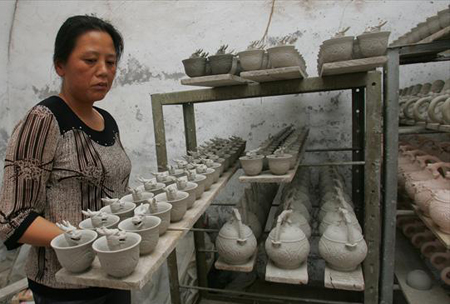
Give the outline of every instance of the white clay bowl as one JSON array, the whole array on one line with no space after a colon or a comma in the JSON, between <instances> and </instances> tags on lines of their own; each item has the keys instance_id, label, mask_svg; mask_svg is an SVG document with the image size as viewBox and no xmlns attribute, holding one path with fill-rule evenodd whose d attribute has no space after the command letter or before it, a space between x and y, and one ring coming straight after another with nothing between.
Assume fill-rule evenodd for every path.
<instances>
[{"instance_id":1,"label":"white clay bowl","mask_svg":"<svg viewBox=\"0 0 450 304\"><path fill-rule=\"evenodd\" d=\"M120 217L116 215L110 214L108 214L107 220L102 227L108 228L109 229L116 228L120 220ZM90 218L87 218L79 223L79 227L82 229L90 230L94 230L100 227L94 227Z\"/></svg>"},{"instance_id":2,"label":"white clay bowl","mask_svg":"<svg viewBox=\"0 0 450 304\"><path fill-rule=\"evenodd\" d=\"M247 71L260 70L262 67L264 55L264 50L247 50L238 53L241 65L244 71Z\"/></svg>"},{"instance_id":3,"label":"white clay bowl","mask_svg":"<svg viewBox=\"0 0 450 304\"><path fill-rule=\"evenodd\" d=\"M136 206L138 206L143 203L147 203L148 200L154 197L154 194L150 192L142 192L142 200L136 201L133 200L132 194L130 194L123 196L120 200L123 202L136 204Z\"/></svg>"},{"instance_id":4,"label":"white clay bowl","mask_svg":"<svg viewBox=\"0 0 450 304\"><path fill-rule=\"evenodd\" d=\"M158 182L154 188L150 188L150 187L145 188L144 185L139 186L138 185L137 190L142 191L149 192L155 195L162 193L164 188L165 188L165 184L164 183L160 183Z\"/></svg>"},{"instance_id":5,"label":"white clay bowl","mask_svg":"<svg viewBox=\"0 0 450 304\"><path fill-rule=\"evenodd\" d=\"M166 193L162 193L156 196L155 198L159 205L159 202L166 202L172 205L171 214L171 222L177 222L181 220L185 214L187 210L187 204L189 197L189 193L182 191L178 191L177 194L177 199L168 201Z\"/></svg>"},{"instance_id":6,"label":"white clay bowl","mask_svg":"<svg viewBox=\"0 0 450 304\"><path fill-rule=\"evenodd\" d=\"M321 47L321 55L320 62L324 63L351 60L353 51L353 44L354 36L347 36L345 37L334 38L324 41Z\"/></svg>"},{"instance_id":7,"label":"white clay bowl","mask_svg":"<svg viewBox=\"0 0 450 304\"><path fill-rule=\"evenodd\" d=\"M139 250L139 246L142 239L140 235L136 233L128 232L125 245L123 249L111 251L108 247L106 237L102 236L94 242L92 246L98 257L103 271L109 275L118 278L123 278L133 273L138 263L140 254Z\"/></svg>"},{"instance_id":8,"label":"white clay bowl","mask_svg":"<svg viewBox=\"0 0 450 304\"><path fill-rule=\"evenodd\" d=\"M188 209L192 208L195 202L196 198L196 193L198 186L196 183L192 182L188 182L186 187L182 189L178 189L181 191L187 192L189 195L187 202L187 209Z\"/></svg>"},{"instance_id":9,"label":"white clay bowl","mask_svg":"<svg viewBox=\"0 0 450 304\"><path fill-rule=\"evenodd\" d=\"M71 272L76 273L84 272L86 270L90 267L95 257L95 253L92 248L92 244L96 239L98 235L95 231L91 230L81 230L82 236L79 245L72 246L68 244L63 233L57 236L52 240L50 245L54 250L57 256L58 260L62 267Z\"/></svg>"},{"instance_id":10,"label":"white clay bowl","mask_svg":"<svg viewBox=\"0 0 450 304\"><path fill-rule=\"evenodd\" d=\"M170 224L171 220L171 213L172 205L166 202L158 202L157 204L157 208L156 212L152 212L150 209L150 215L155 216L161 219L161 223L159 226L159 234L160 236L164 234L167 230Z\"/></svg>"},{"instance_id":11,"label":"white clay bowl","mask_svg":"<svg viewBox=\"0 0 450 304\"><path fill-rule=\"evenodd\" d=\"M381 56L385 54L387 49L390 32L388 31L380 31L382 32L371 33L367 33L357 36L358 43L360 48L360 51L363 57L372 57Z\"/></svg>"},{"instance_id":12,"label":"white clay bowl","mask_svg":"<svg viewBox=\"0 0 450 304\"><path fill-rule=\"evenodd\" d=\"M150 254L155 248L159 240L159 227L162 221L159 217L153 216L145 216L143 219L142 226L138 227L133 223L131 218L125 220L119 223L118 228L125 231L129 232L133 232L139 234L142 239L140 245L140 255Z\"/></svg>"}]
</instances>

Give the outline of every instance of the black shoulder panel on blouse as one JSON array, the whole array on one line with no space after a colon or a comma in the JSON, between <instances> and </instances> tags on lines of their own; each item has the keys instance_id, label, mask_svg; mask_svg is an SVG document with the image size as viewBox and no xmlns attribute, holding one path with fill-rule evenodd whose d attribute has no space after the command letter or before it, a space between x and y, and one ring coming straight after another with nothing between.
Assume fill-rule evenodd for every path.
<instances>
[{"instance_id":1,"label":"black shoulder panel on blouse","mask_svg":"<svg viewBox=\"0 0 450 304\"><path fill-rule=\"evenodd\" d=\"M104 146L110 146L115 143L116 137L119 132L118 127L113 117L105 110L95 107L95 108L103 117L105 126L103 131L97 131L92 129L85 124L70 108L59 96L52 96L37 104L47 107L54 115L59 125L61 135L73 129L81 130L87 134L94 141Z\"/></svg>"}]
</instances>

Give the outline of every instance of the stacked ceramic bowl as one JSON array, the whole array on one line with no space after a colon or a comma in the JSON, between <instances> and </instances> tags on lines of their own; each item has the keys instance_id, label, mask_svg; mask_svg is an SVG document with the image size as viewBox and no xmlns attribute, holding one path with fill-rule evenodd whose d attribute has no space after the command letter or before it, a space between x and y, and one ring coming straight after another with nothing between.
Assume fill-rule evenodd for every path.
<instances>
[{"instance_id":1,"label":"stacked ceramic bowl","mask_svg":"<svg viewBox=\"0 0 450 304\"><path fill-rule=\"evenodd\" d=\"M435 80L432 84L428 83L421 84L400 90L399 100L400 110L400 119L408 120L408 123L433 123L445 125L450 125L450 78L445 83L441 80Z\"/></svg>"},{"instance_id":2,"label":"stacked ceramic bowl","mask_svg":"<svg viewBox=\"0 0 450 304\"><path fill-rule=\"evenodd\" d=\"M413 44L417 43L438 32L445 28L450 27L450 8L447 8L438 12L437 14L426 19L426 21L419 24L404 35L403 35L393 42L392 41L391 46L395 46Z\"/></svg>"}]
</instances>

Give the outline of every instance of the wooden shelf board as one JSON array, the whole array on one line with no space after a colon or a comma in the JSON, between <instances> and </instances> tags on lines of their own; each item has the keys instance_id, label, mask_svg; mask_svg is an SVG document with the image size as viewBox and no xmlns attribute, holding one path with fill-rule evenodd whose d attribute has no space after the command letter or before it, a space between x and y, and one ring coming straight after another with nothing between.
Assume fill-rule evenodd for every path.
<instances>
[{"instance_id":1,"label":"wooden shelf board","mask_svg":"<svg viewBox=\"0 0 450 304\"><path fill-rule=\"evenodd\" d=\"M293 67L289 67L260 70L253 71L241 72L240 77L251 80L257 82L267 82L285 80L298 79L302 79L307 78L307 74L298 66Z\"/></svg>"},{"instance_id":2,"label":"wooden shelf board","mask_svg":"<svg viewBox=\"0 0 450 304\"><path fill-rule=\"evenodd\" d=\"M395 273L400 287L405 297L409 304L438 304L449 303L449 297L441 287L434 283L432 288L429 290L418 290L411 287L406 283L406 278L409 272L415 270L423 270L432 278L433 276L419 257L419 255L414 253L414 248L410 245L408 240L400 233L397 230L395 261Z\"/></svg>"},{"instance_id":3,"label":"wooden shelf board","mask_svg":"<svg viewBox=\"0 0 450 304\"><path fill-rule=\"evenodd\" d=\"M158 244L155 249L151 254L140 257L138 264L134 272L127 277L119 279L108 276L101 268L98 258L96 257L90 269L84 273L76 274L70 272L63 268L56 273L56 279L61 282L65 283L96 287L104 287L129 290L134 289L142 289L146 283L150 280L153 274L162 264L175 247L180 239L186 235L189 230L206 210L217 195L237 170L236 164L221 176L217 183L213 184L209 190L204 192L200 200L196 200L192 208L188 210L182 220L178 222L170 224L169 229L177 228L181 228L180 231L172 230L168 231L160 237Z\"/></svg>"},{"instance_id":4,"label":"wooden shelf board","mask_svg":"<svg viewBox=\"0 0 450 304\"><path fill-rule=\"evenodd\" d=\"M424 223L436 237L443 245L445 247L450 250L450 235L448 234L443 233L432 220L432 219L427 217L423 215L419 208L420 207L414 206L413 207L417 215Z\"/></svg>"},{"instance_id":5,"label":"wooden shelf board","mask_svg":"<svg viewBox=\"0 0 450 304\"><path fill-rule=\"evenodd\" d=\"M387 56L379 56L367 58L336 62L328 63L323 63L320 74L321 77L326 76L348 74L352 73L365 72L374 69L378 67L382 67L387 61Z\"/></svg>"},{"instance_id":6,"label":"wooden shelf board","mask_svg":"<svg viewBox=\"0 0 450 304\"><path fill-rule=\"evenodd\" d=\"M357 269L353 271L349 272L344 272L332 269L326 265L324 275L324 283L326 288L335 289L355 291L361 291L365 289L364 278L361 265L358 265Z\"/></svg>"},{"instance_id":7,"label":"wooden shelf board","mask_svg":"<svg viewBox=\"0 0 450 304\"><path fill-rule=\"evenodd\" d=\"M219 256L219 257L215 263L215 268L221 270L231 271L240 272L251 272L253 269L256 261L257 255L257 250L255 250L255 252L251 258L247 263L240 265L231 265L227 263Z\"/></svg>"},{"instance_id":8,"label":"wooden shelf board","mask_svg":"<svg viewBox=\"0 0 450 304\"><path fill-rule=\"evenodd\" d=\"M437 40L444 39L450 39L450 26L447 26L447 27L440 30L418 42L416 43L419 44L426 43L430 43Z\"/></svg>"},{"instance_id":9,"label":"wooden shelf board","mask_svg":"<svg viewBox=\"0 0 450 304\"><path fill-rule=\"evenodd\" d=\"M450 132L450 125L443 125L435 123L428 123L426 126L427 129L440 131L445 132Z\"/></svg>"},{"instance_id":10,"label":"wooden shelf board","mask_svg":"<svg viewBox=\"0 0 450 304\"><path fill-rule=\"evenodd\" d=\"M293 179L301 162L303 160L306 147L306 143L309 132L309 129L307 129L300 148L300 152L298 156L297 162L294 168L289 170L286 174L282 175L274 175L268 170L262 171L260 175L254 176L249 176L243 175L239 177L239 181L243 183L290 183Z\"/></svg>"},{"instance_id":11,"label":"wooden shelf board","mask_svg":"<svg viewBox=\"0 0 450 304\"><path fill-rule=\"evenodd\" d=\"M300 285L309 283L308 282L307 260L298 268L296 269L282 269L274 265L274 264L269 258L266 267L265 280L267 281L280 283Z\"/></svg>"},{"instance_id":12,"label":"wooden shelf board","mask_svg":"<svg viewBox=\"0 0 450 304\"><path fill-rule=\"evenodd\" d=\"M182 79L181 82L182 85L196 86L209 87L220 87L227 86L242 85L246 85L250 83L254 83L253 81L246 79L240 77L235 75L229 74L222 74L220 75L215 75L198 77Z\"/></svg>"}]
</instances>

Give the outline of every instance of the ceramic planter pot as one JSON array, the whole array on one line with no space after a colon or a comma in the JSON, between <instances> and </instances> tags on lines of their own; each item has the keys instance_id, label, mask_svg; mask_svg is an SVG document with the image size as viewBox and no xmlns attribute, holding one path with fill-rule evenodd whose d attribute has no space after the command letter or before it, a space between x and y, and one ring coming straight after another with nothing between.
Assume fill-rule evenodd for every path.
<instances>
[{"instance_id":1,"label":"ceramic planter pot","mask_svg":"<svg viewBox=\"0 0 450 304\"><path fill-rule=\"evenodd\" d=\"M299 66L299 57L293 45L281 45L283 46L278 46L267 49L268 54L271 65L274 68L288 67L295 66Z\"/></svg>"},{"instance_id":2,"label":"ceramic planter pot","mask_svg":"<svg viewBox=\"0 0 450 304\"><path fill-rule=\"evenodd\" d=\"M233 218L222 226L216 239L216 247L220 256L227 263L231 265L240 265L244 264L252 257L256 250L257 242L252 230L246 225L242 223L241 217L237 209L233 209Z\"/></svg>"},{"instance_id":3,"label":"ceramic planter pot","mask_svg":"<svg viewBox=\"0 0 450 304\"><path fill-rule=\"evenodd\" d=\"M220 55L213 55L208 57L211 68L211 74L214 75L223 74L227 74L231 72L233 61L234 56L231 54L224 54Z\"/></svg>"},{"instance_id":4,"label":"ceramic planter pot","mask_svg":"<svg viewBox=\"0 0 450 304\"><path fill-rule=\"evenodd\" d=\"M433 200L430 204L430 215L432 219L441 231L447 234L450 234L450 190L438 190L434 193Z\"/></svg>"},{"instance_id":5,"label":"ceramic planter pot","mask_svg":"<svg viewBox=\"0 0 450 304\"><path fill-rule=\"evenodd\" d=\"M178 190L179 190L183 191L189 194L189 196L186 203L187 203L187 209L188 209L192 208L195 202L196 198L196 194L198 186L196 183L192 182L187 182L186 186L184 187L179 187L177 184Z\"/></svg>"},{"instance_id":6,"label":"ceramic planter pot","mask_svg":"<svg viewBox=\"0 0 450 304\"><path fill-rule=\"evenodd\" d=\"M296 225L292 225L283 219L293 211L285 211L278 217L276 228L271 230L265 244L266 253L273 263L278 267L284 269L298 269L306 260L310 251L310 245L308 239L300 228Z\"/></svg>"},{"instance_id":7,"label":"ceramic planter pot","mask_svg":"<svg viewBox=\"0 0 450 304\"><path fill-rule=\"evenodd\" d=\"M119 223L118 228L124 231L136 233L140 235L142 239L139 246L140 255L145 255L151 253L155 248L159 240L159 227L161 223L161 218L154 216L143 216L138 224L133 222L132 218L127 219Z\"/></svg>"},{"instance_id":8,"label":"ceramic planter pot","mask_svg":"<svg viewBox=\"0 0 450 304\"><path fill-rule=\"evenodd\" d=\"M332 38L324 41L321 47L321 60L323 63L343 61L350 60L352 59L353 48L353 44L354 36L345 36L347 37Z\"/></svg>"},{"instance_id":9,"label":"ceramic planter pot","mask_svg":"<svg viewBox=\"0 0 450 304\"><path fill-rule=\"evenodd\" d=\"M240 52L238 54L240 61L241 66L244 71L250 71L259 70L262 68L264 56L264 50L260 50L258 49L256 50L248 50Z\"/></svg>"},{"instance_id":10,"label":"ceramic planter pot","mask_svg":"<svg viewBox=\"0 0 450 304\"><path fill-rule=\"evenodd\" d=\"M217 163L213 163L211 167L213 170L214 168L213 179L213 183L217 183L219 179L223 172L223 168L221 164Z\"/></svg>"},{"instance_id":11,"label":"ceramic planter pot","mask_svg":"<svg viewBox=\"0 0 450 304\"><path fill-rule=\"evenodd\" d=\"M123 278L133 273L138 263L140 254L139 247L142 237L136 233L127 233L127 237L123 249L115 250L110 250L107 243L107 239L104 235L95 241L92 246L98 257L103 271L109 275L118 278Z\"/></svg>"},{"instance_id":12,"label":"ceramic planter pot","mask_svg":"<svg viewBox=\"0 0 450 304\"><path fill-rule=\"evenodd\" d=\"M267 156L269 169L273 175L281 175L285 174L289 171L291 160L293 156L289 154L277 155L272 154L274 155L269 155Z\"/></svg>"},{"instance_id":13,"label":"ceramic planter pot","mask_svg":"<svg viewBox=\"0 0 450 304\"><path fill-rule=\"evenodd\" d=\"M198 170L198 174L201 174L205 176L206 177L204 185L204 190L207 191L209 190L214 182L214 178L213 173L214 175L215 170L211 168L207 168L204 173L203 171L199 172Z\"/></svg>"},{"instance_id":14,"label":"ceramic planter pot","mask_svg":"<svg viewBox=\"0 0 450 304\"><path fill-rule=\"evenodd\" d=\"M142 195L140 199L136 200L134 199L132 194L125 195L125 196L121 198L121 202L122 201L126 203L133 203L137 206L138 206L143 203L145 203L150 199L154 197L154 194L151 192L142 192L141 195Z\"/></svg>"},{"instance_id":15,"label":"ceramic planter pot","mask_svg":"<svg viewBox=\"0 0 450 304\"><path fill-rule=\"evenodd\" d=\"M328 266L339 271L348 272L355 270L358 265L365 259L368 250L367 245L360 231L353 226L349 224L349 220L346 213L344 211L343 215L345 219L336 225L331 225L326 229L319 242L319 252L322 258L327 262Z\"/></svg>"},{"instance_id":16,"label":"ceramic planter pot","mask_svg":"<svg viewBox=\"0 0 450 304\"><path fill-rule=\"evenodd\" d=\"M370 57L381 56L385 54L387 49L390 32L388 31L380 31L382 32L367 33L357 36L358 43L360 47L360 50L363 57Z\"/></svg>"},{"instance_id":17,"label":"ceramic planter pot","mask_svg":"<svg viewBox=\"0 0 450 304\"><path fill-rule=\"evenodd\" d=\"M240 163L245 174L245 175L249 176L253 176L258 175L260 174L263 168L263 163L264 155L257 155L252 157L246 156L239 157Z\"/></svg>"},{"instance_id":18,"label":"ceramic planter pot","mask_svg":"<svg viewBox=\"0 0 450 304\"><path fill-rule=\"evenodd\" d=\"M133 216L134 212L132 211L136 208L136 204L130 202L126 202L125 205L122 210L121 210L117 212L112 212L111 207L109 205L102 208L101 207L101 211L119 216L120 220L121 221L128 218Z\"/></svg>"},{"instance_id":19,"label":"ceramic planter pot","mask_svg":"<svg viewBox=\"0 0 450 304\"><path fill-rule=\"evenodd\" d=\"M168 198L166 193L162 193L156 196L155 198L158 203L161 202L166 202L172 205L171 214L171 222L177 222L181 220L185 214L187 210L187 203L189 199L189 193L182 191L177 191L176 196L176 198L172 199L173 198L169 199Z\"/></svg>"},{"instance_id":20,"label":"ceramic planter pot","mask_svg":"<svg viewBox=\"0 0 450 304\"><path fill-rule=\"evenodd\" d=\"M450 8L448 8L444 10L438 12L439 21L440 25L441 28L445 28L449 26L450 26Z\"/></svg>"},{"instance_id":21,"label":"ceramic planter pot","mask_svg":"<svg viewBox=\"0 0 450 304\"><path fill-rule=\"evenodd\" d=\"M189 77L196 77L205 76L206 74L206 67L207 59L205 58L191 58L183 60L182 61L185 72Z\"/></svg>"},{"instance_id":22,"label":"ceramic planter pot","mask_svg":"<svg viewBox=\"0 0 450 304\"><path fill-rule=\"evenodd\" d=\"M120 220L120 217L116 215L110 214L108 214L107 217L106 221L99 227L103 227L111 229L116 227ZM89 218L84 220L79 223L79 227L82 229L94 230L98 227L95 227L93 226L91 218Z\"/></svg>"},{"instance_id":23,"label":"ceramic planter pot","mask_svg":"<svg viewBox=\"0 0 450 304\"><path fill-rule=\"evenodd\" d=\"M194 179L191 181L197 184L197 187L195 192L196 198L196 200L200 199L202 196L205 190L206 178L206 176L201 174L196 174Z\"/></svg>"},{"instance_id":24,"label":"ceramic planter pot","mask_svg":"<svg viewBox=\"0 0 450 304\"><path fill-rule=\"evenodd\" d=\"M91 265L95 257L95 254L92 248L92 243L96 240L97 236L96 232L92 230L81 230L82 235L78 245L69 245L65 238L64 233L57 236L52 240L50 245L54 250L57 256L58 260L62 267L66 269L71 272L78 273L82 272L88 269Z\"/></svg>"}]
</instances>

